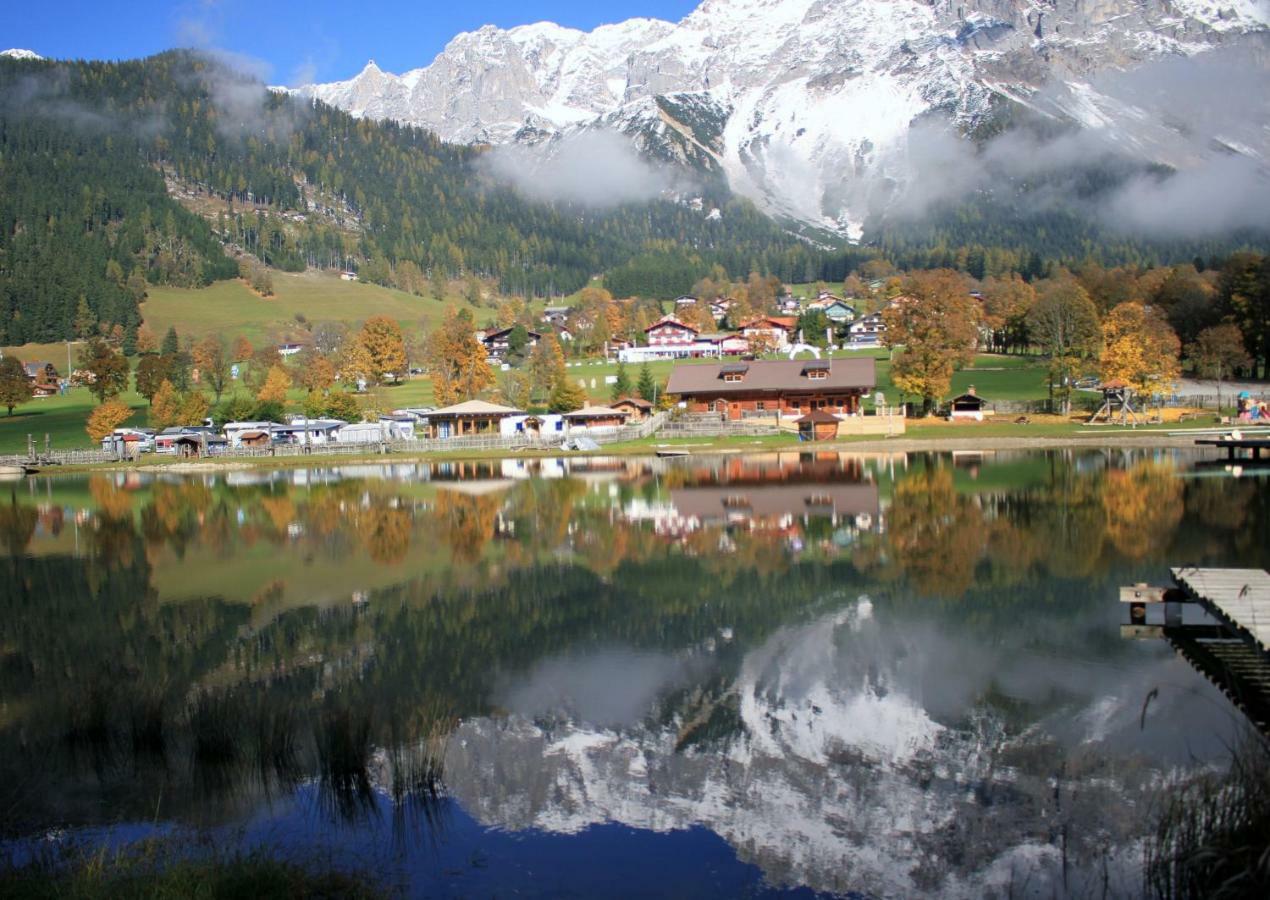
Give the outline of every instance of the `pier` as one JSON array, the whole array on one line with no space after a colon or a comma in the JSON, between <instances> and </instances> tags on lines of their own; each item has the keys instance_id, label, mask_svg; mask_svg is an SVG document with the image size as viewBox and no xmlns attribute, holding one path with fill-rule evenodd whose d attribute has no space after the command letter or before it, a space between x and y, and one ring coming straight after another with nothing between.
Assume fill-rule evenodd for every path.
<instances>
[{"instance_id":1,"label":"pier","mask_svg":"<svg viewBox=\"0 0 1270 900\"><path fill-rule=\"evenodd\" d=\"M1270 574L1261 569L1202 568L1189 566L1170 569L1174 584L1168 588L1141 584L1120 588L1120 601L1128 606L1130 622L1121 627L1122 636L1136 639L1163 638L1232 700L1263 733L1270 734Z\"/></svg>"},{"instance_id":2,"label":"pier","mask_svg":"<svg viewBox=\"0 0 1270 900\"><path fill-rule=\"evenodd\" d=\"M1205 438L1194 441L1197 446L1213 446L1227 449L1227 458L1231 460L1236 459L1236 450L1246 450L1250 451L1251 458L1255 460L1260 459L1262 450L1270 451L1270 437L1261 436L1253 437L1228 435L1215 438Z\"/></svg>"}]
</instances>

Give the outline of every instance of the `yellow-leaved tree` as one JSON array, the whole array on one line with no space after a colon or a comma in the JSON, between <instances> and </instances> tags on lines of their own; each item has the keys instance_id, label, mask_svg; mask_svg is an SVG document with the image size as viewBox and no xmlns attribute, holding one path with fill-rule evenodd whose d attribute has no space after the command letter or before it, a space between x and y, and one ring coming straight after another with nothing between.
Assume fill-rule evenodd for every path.
<instances>
[{"instance_id":1,"label":"yellow-leaved tree","mask_svg":"<svg viewBox=\"0 0 1270 900\"><path fill-rule=\"evenodd\" d=\"M494 384L495 377L488 363L486 349L476 338L471 314L464 309L451 312L436 331L431 334L427 342L427 365L433 381L434 396L437 403L444 406L474 398Z\"/></svg>"},{"instance_id":2,"label":"yellow-leaved tree","mask_svg":"<svg viewBox=\"0 0 1270 900\"><path fill-rule=\"evenodd\" d=\"M86 424L86 431L93 439L99 441L108 436L132 415L132 409L116 398L111 398L97 406L88 417Z\"/></svg>"},{"instance_id":3,"label":"yellow-leaved tree","mask_svg":"<svg viewBox=\"0 0 1270 900\"><path fill-rule=\"evenodd\" d=\"M364 348L370 364L372 380L377 383L390 378L395 381L399 380L406 374L407 360L404 340L400 326L395 320L383 315L376 315L367 319L356 339Z\"/></svg>"},{"instance_id":4,"label":"yellow-leaved tree","mask_svg":"<svg viewBox=\"0 0 1270 900\"><path fill-rule=\"evenodd\" d=\"M1102 323L1103 349L1100 360L1103 383L1122 382L1137 394L1146 395L1168 391L1180 374L1180 340L1161 313L1138 302L1125 302L1112 309Z\"/></svg>"},{"instance_id":5,"label":"yellow-leaved tree","mask_svg":"<svg viewBox=\"0 0 1270 900\"><path fill-rule=\"evenodd\" d=\"M164 379L152 398L149 413L149 421L152 427L161 429L185 423L181 423L181 397L173 385L169 380Z\"/></svg>"},{"instance_id":6,"label":"yellow-leaved tree","mask_svg":"<svg viewBox=\"0 0 1270 900\"><path fill-rule=\"evenodd\" d=\"M291 385L291 380L284 368L279 365L274 365L268 371L264 383L257 395L257 400L263 402L273 402L281 404L285 404L287 397L287 392Z\"/></svg>"},{"instance_id":7,"label":"yellow-leaved tree","mask_svg":"<svg viewBox=\"0 0 1270 900\"><path fill-rule=\"evenodd\" d=\"M948 392L955 368L973 360L978 338L979 305L970 295L966 278L956 271L944 269L914 274L905 283L905 296L883 311L883 319L887 327L884 340L888 346L900 349L892 365L892 380L902 393L921 397L923 414L929 414L936 400Z\"/></svg>"}]
</instances>

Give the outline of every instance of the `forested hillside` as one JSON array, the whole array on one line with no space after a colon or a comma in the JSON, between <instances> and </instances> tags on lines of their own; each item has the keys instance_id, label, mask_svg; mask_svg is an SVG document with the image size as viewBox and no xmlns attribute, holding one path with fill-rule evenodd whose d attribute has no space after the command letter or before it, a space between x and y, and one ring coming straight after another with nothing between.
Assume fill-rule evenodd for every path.
<instances>
[{"instance_id":1,"label":"forested hillside","mask_svg":"<svg viewBox=\"0 0 1270 900\"><path fill-rule=\"evenodd\" d=\"M496 278L504 291L523 293L572 292L594 275L671 246L698 274L717 264L731 271L772 270L791 280L843 277L848 263L842 254L810 248L751 207L716 188L700 205L661 200L600 210L530 202L485 175L477 149L448 145L421 129L356 120L342 111L267 92L260 84L202 56L176 51L143 60L118 63L0 60L0 292L4 320L0 343L58 339L100 324L134 331L143 282L192 285L235 275L236 266L222 251L219 238L277 267L296 271L308 265L358 267L364 280L384 282L472 274ZM166 194L164 177L217 208L204 219L187 212ZM691 276L649 287L650 294L687 289ZM84 296L92 321L76 313Z\"/></svg>"},{"instance_id":2,"label":"forested hillside","mask_svg":"<svg viewBox=\"0 0 1270 900\"><path fill-rule=\"evenodd\" d=\"M873 222L864 248L798 238L714 180L680 196L602 207L531 201L494 178L480 148L446 144L423 129L356 119L335 108L269 92L261 83L198 54L175 50L148 59L115 63L0 59L0 345L54 340L101 331L118 334L129 348L147 285L200 286L238 273L236 257L247 253L275 267L296 272L310 266L357 269L361 279L440 298L447 278L479 276L494 281L503 293L540 296L572 293L600 273L614 295L670 298L720 270L739 280L754 272L786 282L840 281L860 263L880 253L902 268L953 267L979 277L1019 273L1030 279L1051 272L1056 264L1153 264L1214 258L1250 241L1249 235L1204 243L1156 244L1109 232L1072 211L1036 208L1032 185L1003 185L966 203L937 207L911 222ZM1109 174L1091 171L1081 191L1096 191Z\"/></svg>"}]
</instances>

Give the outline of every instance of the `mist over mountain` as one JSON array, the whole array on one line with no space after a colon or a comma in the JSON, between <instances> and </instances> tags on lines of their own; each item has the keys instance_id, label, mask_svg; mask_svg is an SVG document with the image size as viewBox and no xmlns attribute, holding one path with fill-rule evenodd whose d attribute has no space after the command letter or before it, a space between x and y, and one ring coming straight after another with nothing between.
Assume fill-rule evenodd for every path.
<instances>
[{"instance_id":1,"label":"mist over mountain","mask_svg":"<svg viewBox=\"0 0 1270 900\"><path fill-rule=\"evenodd\" d=\"M871 218L905 219L927 214L933 204L971 197L991 187L1112 161L1125 170L1122 184L1079 212L1120 231L1153 230L1165 220L1167 236L1211 234L1217 228L1270 226L1267 185L1270 7L1268 0L1145 0L932 0L706 0L680 23L638 18L584 32L547 23L458 34L429 65L395 76L372 63L349 81L301 86L297 93L324 100L359 117L397 120L427 127L449 141L535 148L507 173L513 181L575 147L580 134L621 133L642 156L703 178L721 178L770 214L858 239ZM553 184L564 197L594 184L584 166L572 182ZM640 181L649 197L664 188L667 177ZM1203 215L1179 217L1199 196L1207 200ZM1027 202L1044 207L1051 199L1042 195Z\"/></svg>"}]
</instances>

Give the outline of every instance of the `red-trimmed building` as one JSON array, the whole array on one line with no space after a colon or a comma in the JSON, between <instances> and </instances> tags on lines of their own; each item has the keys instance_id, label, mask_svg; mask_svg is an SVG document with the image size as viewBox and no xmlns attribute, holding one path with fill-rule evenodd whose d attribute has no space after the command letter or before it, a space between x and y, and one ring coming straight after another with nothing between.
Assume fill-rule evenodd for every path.
<instances>
[{"instance_id":1,"label":"red-trimmed building","mask_svg":"<svg viewBox=\"0 0 1270 900\"><path fill-rule=\"evenodd\" d=\"M667 314L644 330L649 347L685 347L691 344L697 339L698 329L681 321L673 316Z\"/></svg>"},{"instance_id":2,"label":"red-trimmed building","mask_svg":"<svg viewBox=\"0 0 1270 900\"><path fill-rule=\"evenodd\" d=\"M740 332L747 339L766 337L774 348L778 350L787 348L794 340L797 330L797 318L789 317L764 316L751 319L741 324Z\"/></svg>"},{"instance_id":3,"label":"red-trimmed building","mask_svg":"<svg viewBox=\"0 0 1270 900\"><path fill-rule=\"evenodd\" d=\"M814 360L777 360L679 365L672 370L666 391L684 402L690 412L713 412L730 419L741 419L745 414L768 413L797 417L819 410L838 415L860 413L862 398L876 386L875 361L871 358Z\"/></svg>"}]
</instances>

